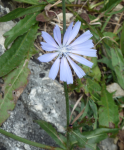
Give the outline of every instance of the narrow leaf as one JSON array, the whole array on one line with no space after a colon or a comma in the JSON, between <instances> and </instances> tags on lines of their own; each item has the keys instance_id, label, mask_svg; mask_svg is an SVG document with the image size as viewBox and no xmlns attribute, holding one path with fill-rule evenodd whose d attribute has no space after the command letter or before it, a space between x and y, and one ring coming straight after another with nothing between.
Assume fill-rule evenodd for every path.
<instances>
[{"instance_id":1,"label":"narrow leaf","mask_svg":"<svg viewBox=\"0 0 124 150\"><path fill-rule=\"evenodd\" d=\"M107 4L105 6L106 10L105 14L106 14L116 7L122 0L111 0L113 1L109 0ZM102 11L103 11L103 9L99 10Z\"/></svg>"},{"instance_id":2,"label":"narrow leaf","mask_svg":"<svg viewBox=\"0 0 124 150\"><path fill-rule=\"evenodd\" d=\"M3 78L4 82L4 85L2 87L2 91L4 94L4 96L0 95L0 126L10 115L8 111L13 110L18 99L21 94L26 86L28 82L28 77L30 73L30 70L28 68L28 61L26 60L22 62L18 68L11 72L6 76Z\"/></svg>"},{"instance_id":3,"label":"narrow leaf","mask_svg":"<svg viewBox=\"0 0 124 150\"><path fill-rule=\"evenodd\" d=\"M12 70L18 66L25 57L29 50L30 50L30 46L32 43L35 37L36 31L37 33L38 25L37 23L36 25L31 27L27 33L22 36L19 37L11 47L11 48L4 53L0 58L0 77L1 77L7 74Z\"/></svg>"},{"instance_id":4,"label":"narrow leaf","mask_svg":"<svg viewBox=\"0 0 124 150\"><path fill-rule=\"evenodd\" d=\"M112 49L111 47L111 55L112 59L111 57L113 67L117 77L118 82L123 89L124 89L124 63L123 54L122 54L120 49L118 48Z\"/></svg>"},{"instance_id":5,"label":"narrow leaf","mask_svg":"<svg viewBox=\"0 0 124 150\"><path fill-rule=\"evenodd\" d=\"M29 30L29 28L37 22L36 19L36 17L38 13L34 13L34 14L27 15L24 19L20 20L13 28L4 34L4 36L8 36L7 37L5 40L5 44L4 44L6 48L10 45L8 44L12 44L10 43L15 40L18 36L22 35Z\"/></svg>"},{"instance_id":6,"label":"narrow leaf","mask_svg":"<svg viewBox=\"0 0 124 150\"><path fill-rule=\"evenodd\" d=\"M36 123L38 123L42 129L44 129L49 135L50 136L51 136L56 143L61 147L65 149L66 144L65 143L66 140L64 136L60 135L62 136L59 135L55 129L54 127L53 129L53 126L51 124L41 120L37 120Z\"/></svg>"},{"instance_id":7,"label":"narrow leaf","mask_svg":"<svg viewBox=\"0 0 124 150\"><path fill-rule=\"evenodd\" d=\"M45 145L31 141L28 140L15 135L6 131L2 129L0 129L0 133L6 136L18 141L21 142L31 145L36 147L43 148L49 150L62 150L64 149L58 148L57 148Z\"/></svg>"},{"instance_id":8,"label":"narrow leaf","mask_svg":"<svg viewBox=\"0 0 124 150\"><path fill-rule=\"evenodd\" d=\"M124 24L123 22L123 27L121 35L121 39L120 44L122 53L124 56Z\"/></svg>"},{"instance_id":9,"label":"narrow leaf","mask_svg":"<svg viewBox=\"0 0 124 150\"><path fill-rule=\"evenodd\" d=\"M88 143L91 144L96 144L108 137L107 133L114 133L118 132L118 131L117 127L116 129L102 128L98 128L100 129L92 130L94 131L83 132L83 135L88 139Z\"/></svg>"},{"instance_id":10,"label":"narrow leaf","mask_svg":"<svg viewBox=\"0 0 124 150\"><path fill-rule=\"evenodd\" d=\"M32 6L27 8L18 8L12 11L6 15L0 18L0 22L4 22L12 20L20 17L28 14L32 14L39 11L43 10L45 5L34 5L36 6Z\"/></svg>"},{"instance_id":11,"label":"narrow leaf","mask_svg":"<svg viewBox=\"0 0 124 150\"><path fill-rule=\"evenodd\" d=\"M97 111L97 107L93 100L90 99L89 102L89 104L93 112L93 117L94 115L95 121L94 126L93 126L95 130L97 127L97 116L98 118Z\"/></svg>"},{"instance_id":12,"label":"narrow leaf","mask_svg":"<svg viewBox=\"0 0 124 150\"><path fill-rule=\"evenodd\" d=\"M46 4L48 3L38 0L14 0L14 1L26 3L34 5L42 4Z\"/></svg>"}]
</instances>

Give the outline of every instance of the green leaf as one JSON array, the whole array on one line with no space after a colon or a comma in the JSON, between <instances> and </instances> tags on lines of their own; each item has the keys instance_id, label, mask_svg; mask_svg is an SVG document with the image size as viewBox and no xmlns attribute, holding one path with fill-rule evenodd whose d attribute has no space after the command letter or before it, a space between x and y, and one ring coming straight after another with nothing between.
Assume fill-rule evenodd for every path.
<instances>
[{"instance_id":1,"label":"green leaf","mask_svg":"<svg viewBox=\"0 0 124 150\"><path fill-rule=\"evenodd\" d=\"M107 38L104 39L104 41L105 41L107 45L109 45L110 48L111 46L112 48L113 44L112 38L114 41L119 41L120 40L118 36L114 33L110 32L103 32L103 36L106 37L110 37L112 39Z\"/></svg>"},{"instance_id":2,"label":"green leaf","mask_svg":"<svg viewBox=\"0 0 124 150\"><path fill-rule=\"evenodd\" d=\"M111 58L113 67L117 77L118 82L123 89L124 89L124 63L123 54L122 54L120 49L118 48L114 48L116 49L111 48Z\"/></svg>"},{"instance_id":3,"label":"green leaf","mask_svg":"<svg viewBox=\"0 0 124 150\"><path fill-rule=\"evenodd\" d=\"M123 56L124 54L124 24L123 22L123 27L121 35L120 45Z\"/></svg>"},{"instance_id":4,"label":"green leaf","mask_svg":"<svg viewBox=\"0 0 124 150\"><path fill-rule=\"evenodd\" d=\"M89 109L90 109L89 104L87 101L85 108L85 109L81 117L81 121L87 114Z\"/></svg>"},{"instance_id":5,"label":"green leaf","mask_svg":"<svg viewBox=\"0 0 124 150\"><path fill-rule=\"evenodd\" d=\"M92 145L86 142L89 140L82 134L81 135L80 131L76 130L78 131L72 131L71 134L72 138L73 136L73 141L75 138L75 144L77 140L77 145L80 147L86 147L92 149L90 150L95 150L95 147Z\"/></svg>"},{"instance_id":6,"label":"green leaf","mask_svg":"<svg viewBox=\"0 0 124 150\"><path fill-rule=\"evenodd\" d=\"M53 3L57 1L58 0L47 0L48 3Z\"/></svg>"},{"instance_id":7,"label":"green leaf","mask_svg":"<svg viewBox=\"0 0 124 150\"><path fill-rule=\"evenodd\" d=\"M115 14L122 13L124 10L124 6L121 10L117 11L113 11L110 13L105 15L108 16Z\"/></svg>"},{"instance_id":8,"label":"green leaf","mask_svg":"<svg viewBox=\"0 0 124 150\"><path fill-rule=\"evenodd\" d=\"M106 14L116 7L122 0L109 0L109 1L105 6L106 10L105 14ZM104 9L100 10L101 11Z\"/></svg>"},{"instance_id":9,"label":"green leaf","mask_svg":"<svg viewBox=\"0 0 124 150\"><path fill-rule=\"evenodd\" d=\"M3 78L4 82L4 85L2 87L2 92L4 93L4 97L2 98L1 94L0 96L0 126L10 115L8 111L13 110L15 106L16 102L26 86L28 82L28 77L30 73L30 69L29 71L28 66L27 60L25 60L23 61L22 62L18 68L11 72L6 76Z\"/></svg>"},{"instance_id":10,"label":"green leaf","mask_svg":"<svg viewBox=\"0 0 124 150\"><path fill-rule=\"evenodd\" d=\"M28 140L15 135L6 131L2 129L0 129L0 133L6 136L18 141L21 142L31 145L37 147L46 149L51 150L62 150L64 149L58 148L57 148L45 145L31 141Z\"/></svg>"},{"instance_id":11,"label":"green leaf","mask_svg":"<svg viewBox=\"0 0 124 150\"><path fill-rule=\"evenodd\" d=\"M13 0L19 2L26 3L34 5L43 4L47 4L47 3L41 0Z\"/></svg>"},{"instance_id":12,"label":"green leaf","mask_svg":"<svg viewBox=\"0 0 124 150\"><path fill-rule=\"evenodd\" d=\"M86 66L82 65L81 64L82 68L87 75L94 78L95 80L100 81L101 77L101 72L98 66L97 62L97 58L91 58L91 62L93 62L93 66L94 67L90 68Z\"/></svg>"},{"instance_id":13,"label":"green leaf","mask_svg":"<svg viewBox=\"0 0 124 150\"><path fill-rule=\"evenodd\" d=\"M69 91L77 90L75 91L78 93L82 92L81 91L82 86L83 88L82 80L78 78L75 82L74 80L74 83L69 85L69 89L68 87Z\"/></svg>"},{"instance_id":14,"label":"green leaf","mask_svg":"<svg viewBox=\"0 0 124 150\"><path fill-rule=\"evenodd\" d=\"M100 125L106 127L104 126L109 127L109 124L112 123L116 126L114 127L117 127L119 122L119 117L118 108L114 101L113 97L112 99L113 95L114 94L109 93L105 88L105 84L102 89L101 98L100 105L102 105L99 109L99 123Z\"/></svg>"},{"instance_id":15,"label":"green leaf","mask_svg":"<svg viewBox=\"0 0 124 150\"><path fill-rule=\"evenodd\" d=\"M83 135L88 139L88 143L90 144L94 144L98 143L108 137L107 133L113 133L118 132L118 131L117 127L116 129L114 129L100 128L92 131L84 132L83 131Z\"/></svg>"},{"instance_id":16,"label":"green leaf","mask_svg":"<svg viewBox=\"0 0 124 150\"><path fill-rule=\"evenodd\" d=\"M4 34L4 36L8 36L7 37L5 40L5 44L4 44L6 48L10 45L8 44L11 44L13 40L14 41L18 36L22 35L29 30L29 28L37 22L36 19L36 15L37 17L38 13L34 13L34 14L27 15L24 19L20 20L13 28Z\"/></svg>"},{"instance_id":17,"label":"green leaf","mask_svg":"<svg viewBox=\"0 0 124 150\"><path fill-rule=\"evenodd\" d=\"M25 35L19 37L11 47L11 48L4 53L0 58L0 77L1 77L7 74L12 70L18 66L25 57L27 53L28 53L30 49L30 45L33 43L35 36L36 33L38 29L38 24L35 24L37 25L31 27L28 32L24 34Z\"/></svg>"},{"instance_id":18,"label":"green leaf","mask_svg":"<svg viewBox=\"0 0 124 150\"><path fill-rule=\"evenodd\" d=\"M97 82L94 80L87 78L86 81L86 85L82 84L84 85L82 85L84 89L86 94L90 94L92 99L96 101L97 100L98 101L100 97L99 95L101 91L101 87L98 82Z\"/></svg>"},{"instance_id":19,"label":"green leaf","mask_svg":"<svg viewBox=\"0 0 124 150\"><path fill-rule=\"evenodd\" d=\"M34 55L40 52L37 50L36 49L34 46L33 42L31 47L30 45L30 50L27 57L28 57L29 60L33 55Z\"/></svg>"},{"instance_id":20,"label":"green leaf","mask_svg":"<svg viewBox=\"0 0 124 150\"><path fill-rule=\"evenodd\" d=\"M56 130L55 131L55 127L54 129L53 126L49 123L42 120L37 120L36 123L38 123L42 129L44 129L49 135L50 136L51 136L53 140L55 140L56 143L61 147L65 149L66 149L66 143L65 145L66 141L65 137L60 134L58 134Z\"/></svg>"},{"instance_id":21,"label":"green leaf","mask_svg":"<svg viewBox=\"0 0 124 150\"><path fill-rule=\"evenodd\" d=\"M103 57L103 58L98 60L98 62L100 62L106 64L108 68L109 67L112 71L113 70L115 69L113 68L111 59L106 58L108 57Z\"/></svg>"},{"instance_id":22,"label":"green leaf","mask_svg":"<svg viewBox=\"0 0 124 150\"><path fill-rule=\"evenodd\" d=\"M97 111L97 107L93 100L89 99L91 100L88 101L91 108L93 112L93 117L95 118L94 129L98 128L97 127L97 116L98 118Z\"/></svg>"},{"instance_id":23,"label":"green leaf","mask_svg":"<svg viewBox=\"0 0 124 150\"><path fill-rule=\"evenodd\" d=\"M43 10L45 6L43 5L35 5L37 6L33 6L26 8L18 8L12 11L6 15L0 18L0 22L4 22L12 20L20 17L28 14L32 14L36 12L42 11Z\"/></svg>"}]
</instances>

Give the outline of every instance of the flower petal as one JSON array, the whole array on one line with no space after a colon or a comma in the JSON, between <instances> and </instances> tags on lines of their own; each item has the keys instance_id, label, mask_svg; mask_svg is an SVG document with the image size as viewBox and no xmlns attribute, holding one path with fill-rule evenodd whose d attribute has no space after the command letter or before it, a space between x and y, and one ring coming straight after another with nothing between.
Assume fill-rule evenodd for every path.
<instances>
[{"instance_id":1,"label":"flower petal","mask_svg":"<svg viewBox=\"0 0 124 150\"><path fill-rule=\"evenodd\" d=\"M48 51L58 51L60 49L56 49L58 48L52 46L47 43L43 42L41 42L42 46L41 46L43 50Z\"/></svg>"},{"instance_id":2,"label":"flower petal","mask_svg":"<svg viewBox=\"0 0 124 150\"><path fill-rule=\"evenodd\" d=\"M55 53L51 53L45 54L39 57L38 58L39 61L44 62L48 62L52 60L54 58L60 53L57 52Z\"/></svg>"},{"instance_id":3,"label":"flower petal","mask_svg":"<svg viewBox=\"0 0 124 150\"><path fill-rule=\"evenodd\" d=\"M53 81L56 77L58 73L59 69L60 62L60 58L58 57L52 66L49 73L49 78L53 79Z\"/></svg>"},{"instance_id":4,"label":"flower petal","mask_svg":"<svg viewBox=\"0 0 124 150\"><path fill-rule=\"evenodd\" d=\"M73 78L71 70L67 61L65 57L63 58L64 62L64 67L66 71L66 80L67 84L73 84Z\"/></svg>"},{"instance_id":5,"label":"flower petal","mask_svg":"<svg viewBox=\"0 0 124 150\"><path fill-rule=\"evenodd\" d=\"M93 63L84 58L80 56L69 53L69 57L70 56L77 61L82 64L87 66L91 68L93 65Z\"/></svg>"},{"instance_id":6,"label":"flower petal","mask_svg":"<svg viewBox=\"0 0 124 150\"><path fill-rule=\"evenodd\" d=\"M86 41L92 37L93 36L89 30L87 31L80 36L71 44L70 45L71 48L72 46L80 44Z\"/></svg>"},{"instance_id":7,"label":"flower petal","mask_svg":"<svg viewBox=\"0 0 124 150\"><path fill-rule=\"evenodd\" d=\"M92 41L93 40L88 40L82 43L77 45L71 46L71 43L68 47L70 48L75 49L81 49L82 48L83 49L90 48L94 47L94 45Z\"/></svg>"},{"instance_id":8,"label":"flower petal","mask_svg":"<svg viewBox=\"0 0 124 150\"><path fill-rule=\"evenodd\" d=\"M54 37L56 41L60 46L61 44L61 33L60 29L58 25L56 25L53 31L54 35Z\"/></svg>"},{"instance_id":9,"label":"flower petal","mask_svg":"<svg viewBox=\"0 0 124 150\"><path fill-rule=\"evenodd\" d=\"M68 40L70 35L71 35L72 30L73 22L72 22L67 29L64 35L63 41L63 45L65 45L66 44Z\"/></svg>"},{"instance_id":10,"label":"flower petal","mask_svg":"<svg viewBox=\"0 0 124 150\"><path fill-rule=\"evenodd\" d=\"M42 31L42 36L47 43L52 46L58 48L58 46L54 40L51 35L50 35L46 32Z\"/></svg>"},{"instance_id":11,"label":"flower petal","mask_svg":"<svg viewBox=\"0 0 124 150\"><path fill-rule=\"evenodd\" d=\"M60 79L61 81L65 81L66 83L66 71L64 65L64 57L62 57L60 67Z\"/></svg>"},{"instance_id":12,"label":"flower petal","mask_svg":"<svg viewBox=\"0 0 124 150\"><path fill-rule=\"evenodd\" d=\"M69 52L79 54L91 57L97 57L97 53L96 55L97 51L98 50L91 49L88 49L84 50L73 50Z\"/></svg>"},{"instance_id":13,"label":"flower petal","mask_svg":"<svg viewBox=\"0 0 124 150\"><path fill-rule=\"evenodd\" d=\"M80 20L79 22L78 20L72 30L71 34L67 36L69 36L67 43L68 44L76 37L79 31L81 24Z\"/></svg>"},{"instance_id":14,"label":"flower petal","mask_svg":"<svg viewBox=\"0 0 124 150\"><path fill-rule=\"evenodd\" d=\"M72 67L79 78L82 78L85 74L85 72L74 62L67 56L67 58Z\"/></svg>"}]
</instances>

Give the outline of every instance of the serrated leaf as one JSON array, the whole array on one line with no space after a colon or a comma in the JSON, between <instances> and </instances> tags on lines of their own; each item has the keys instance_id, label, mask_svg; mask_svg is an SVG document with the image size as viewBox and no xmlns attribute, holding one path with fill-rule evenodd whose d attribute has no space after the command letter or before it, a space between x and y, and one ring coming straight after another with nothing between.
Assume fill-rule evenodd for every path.
<instances>
[{"instance_id":1,"label":"serrated leaf","mask_svg":"<svg viewBox=\"0 0 124 150\"><path fill-rule=\"evenodd\" d=\"M124 24L123 22L123 27L121 35L120 45L123 56L124 54Z\"/></svg>"},{"instance_id":2,"label":"serrated leaf","mask_svg":"<svg viewBox=\"0 0 124 150\"><path fill-rule=\"evenodd\" d=\"M124 89L124 63L123 54L122 54L120 49L118 48L112 49L111 47L111 58L113 67L117 77L118 82L123 89Z\"/></svg>"},{"instance_id":3,"label":"serrated leaf","mask_svg":"<svg viewBox=\"0 0 124 150\"><path fill-rule=\"evenodd\" d=\"M102 91L101 96L100 106L101 105L102 105L99 109L99 123L100 125L106 127L104 126L109 127L109 124L112 123L115 125L116 128L119 122L119 117L118 108L114 101L113 97L112 99L113 95L114 94L109 93L105 88L104 85Z\"/></svg>"},{"instance_id":4,"label":"serrated leaf","mask_svg":"<svg viewBox=\"0 0 124 150\"><path fill-rule=\"evenodd\" d=\"M11 44L13 40L14 41L18 36L22 35L29 30L29 28L37 22L36 19L36 15L37 17L38 13L34 13L34 14L27 15L24 19L20 20L13 28L4 34L4 36L7 36L6 40L5 38L5 43L4 44L6 48L10 45L8 44Z\"/></svg>"},{"instance_id":5,"label":"serrated leaf","mask_svg":"<svg viewBox=\"0 0 124 150\"><path fill-rule=\"evenodd\" d=\"M46 2L44 2L41 0L14 0L14 1L26 3L34 5L42 4L46 4Z\"/></svg>"},{"instance_id":6,"label":"serrated leaf","mask_svg":"<svg viewBox=\"0 0 124 150\"><path fill-rule=\"evenodd\" d=\"M38 123L42 129L44 129L49 135L50 136L51 136L56 143L61 147L65 149L66 149L66 146L65 141L66 141L65 137L60 134L58 134L56 130L55 131L55 127L54 129L53 126L49 123L42 120L37 120L36 123Z\"/></svg>"},{"instance_id":7,"label":"serrated leaf","mask_svg":"<svg viewBox=\"0 0 124 150\"><path fill-rule=\"evenodd\" d=\"M0 126L10 115L8 111L13 110L15 106L17 100L23 91L26 86L28 82L28 77L30 73L30 70L28 68L28 60L23 60L21 64L18 66L19 67L8 74L8 75L3 78L4 82L4 85L2 87L2 92L4 93L4 97L2 99L2 95L0 95Z\"/></svg>"},{"instance_id":8,"label":"serrated leaf","mask_svg":"<svg viewBox=\"0 0 124 150\"><path fill-rule=\"evenodd\" d=\"M24 34L25 35L19 37L11 47L11 48L6 51L0 58L0 77L1 77L7 74L12 70L18 66L25 57L28 52L30 49L30 45L32 44L35 37L35 35L38 29L38 24L35 24L37 25L31 27L28 32Z\"/></svg>"},{"instance_id":9,"label":"serrated leaf","mask_svg":"<svg viewBox=\"0 0 124 150\"><path fill-rule=\"evenodd\" d=\"M26 8L18 8L12 11L6 15L0 18L0 22L4 22L12 20L20 17L28 14L32 14L36 12L40 11L44 9L45 5L35 5L37 6L33 6Z\"/></svg>"}]
</instances>

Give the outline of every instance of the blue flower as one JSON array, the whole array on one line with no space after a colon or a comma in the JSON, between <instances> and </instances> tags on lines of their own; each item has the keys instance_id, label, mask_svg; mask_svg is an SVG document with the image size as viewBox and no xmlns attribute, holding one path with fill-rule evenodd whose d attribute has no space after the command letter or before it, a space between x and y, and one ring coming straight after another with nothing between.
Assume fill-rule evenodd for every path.
<instances>
[{"instance_id":1,"label":"blue flower","mask_svg":"<svg viewBox=\"0 0 124 150\"><path fill-rule=\"evenodd\" d=\"M71 69L69 65L70 64L79 78L82 78L85 74L85 72L71 59L73 59L78 62L91 68L93 65L93 63L86 59L78 55L83 55L92 57L96 57L96 50L90 48L94 47L92 40L89 39L93 36L92 35L89 30L84 33L80 36L73 42L72 42L77 35L79 31L81 23L80 21L77 21L74 27L73 26L73 21L67 29L64 36L63 41L63 45L61 42L61 33L60 29L58 25L56 25L53 32L54 32L54 39L47 33L43 31L42 34L42 36L46 42L41 42L42 46L41 46L43 50L48 51L57 51L53 53L48 53L38 57L38 60L42 62L48 62L55 58L57 55L57 58L52 66L50 71L49 73L49 77L54 80L56 77L60 67L60 80L66 82L68 83L66 84L72 84L73 82L73 78Z\"/></svg>"}]
</instances>

